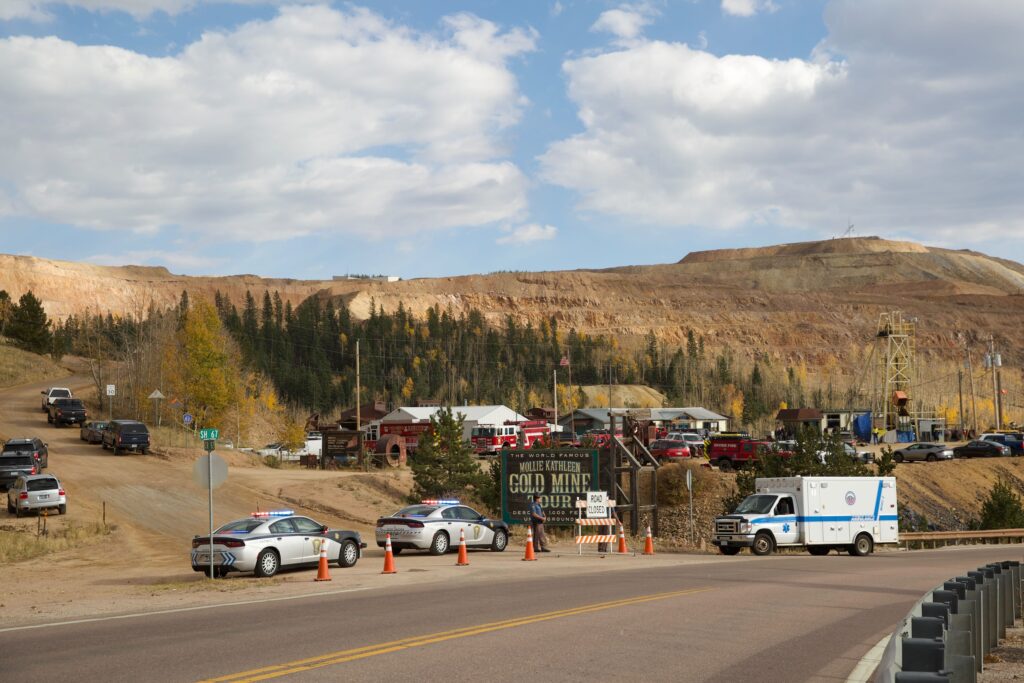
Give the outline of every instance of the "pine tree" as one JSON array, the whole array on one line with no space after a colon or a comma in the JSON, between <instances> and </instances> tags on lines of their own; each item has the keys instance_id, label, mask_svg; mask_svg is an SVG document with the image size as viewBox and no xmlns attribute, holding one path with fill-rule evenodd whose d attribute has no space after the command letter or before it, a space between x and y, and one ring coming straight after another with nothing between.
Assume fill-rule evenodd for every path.
<instances>
[{"instance_id":1,"label":"pine tree","mask_svg":"<svg viewBox=\"0 0 1024 683\"><path fill-rule=\"evenodd\" d=\"M988 497L983 504L979 524L979 529L991 529L1020 528L1024 527L1024 508L1020 498L1005 480L1001 478L993 485Z\"/></svg>"},{"instance_id":2,"label":"pine tree","mask_svg":"<svg viewBox=\"0 0 1024 683\"><path fill-rule=\"evenodd\" d=\"M27 291L20 299L18 304L12 308L9 322L6 328L7 335L15 342L18 347L30 352L40 354L45 354L51 352L51 339L50 322L40 302L31 291Z\"/></svg>"},{"instance_id":3,"label":"pine tree","mask_svg":"<svg viewBox=\"0 0 1024 683\"><path fill-rule=\"evenodd\" d=\"M464 493L468 488L479 489L482 483L480 471L473 457L472 450L463 438L464 428L464 416L460 413L456 415L448 407L439 409L431 418L429 430L422 435L411 465L415 484L413 498L441 498Z\"/></svg>"}]
</instances>

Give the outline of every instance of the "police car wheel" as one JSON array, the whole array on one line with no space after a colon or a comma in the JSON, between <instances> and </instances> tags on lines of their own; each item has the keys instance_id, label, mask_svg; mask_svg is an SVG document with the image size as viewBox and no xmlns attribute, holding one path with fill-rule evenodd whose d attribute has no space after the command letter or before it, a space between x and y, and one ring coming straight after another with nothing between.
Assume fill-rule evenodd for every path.
<instances>
[{"instance_id":1,"label":"police car wheel","mask_svg":"<svg viewBox=\"0 0 1024 683\"><path fill-rule=\"evenodd\" d=\"M751 548L754 555L763 556L771 554L774 549L774 543L771 535L766 532L756 534L754 542Z\"/></svg>"},{"instance_id":2,"label":"police car wheel","mask_svg":"<svg viewBox=\"0 0 1024 683\"><path fill-rule=\"evenodd\" d=\"M264 578L269 578L275 575L278 571L280 563L277 553L271 549L264 549L258 556L254 572L257 577Z\"/></svg>"},{"instance_id":3,"label":"police car wheel","mask_svg":"<svg viewBox=\"0 0 1024 683\"><path fill-rule=\"evenodd\" d=\"M739 553L741 548L739 547L723 546L719 546L719 550L721 554L729 556L735 555Z\"/></svg>"},{"instance_id":4,"label":"police car wheel","mask_svg":"<svg viewBox=\"0 0 1024 683\"><path fill-rule=\"evenodd\" d=\"M429 551L431 555L443 555L449 550L449 539L447 533L440 531L433 537Z\"/></svg>"},{"instance_id":5,"label":"police car wheel","mask_svg":"<svg viewBox=\"0 0 1024 683\"><path fill-rule=\"evenodd\" d=\"M395 555L399 555L405 549L400 547L394 547L393 545L392 550L392 554Z\"/></svg>"},{"instance_id":6,"label":"police car wheel","mask_svg":"<svg viewBox=\"0 0 1024 683\"><path fill-rule=\"evenodd\" d=\"M338 562L338 566L342 568L352 567L357 563L359 555L358 549L355 543L350 540L343 541L339 552Z\"/></svg>"},{"instance_id":7,"label":"police car wheel","mask_svg":"<svg viewBox=\"0 0 1024 683\"><path fill-rule=\"evenodd\" d=\"M228 567L214 567L214 578L225 578L228 573Z\"/></svg>"},{"instance_id":8,"label":"police car wheel","mask_svg":"<svg viewBox=\"0 0 1024 683\"><path fill-rule=\"evenodd\" d=\"M501 552L506 549L508 541L508 535L506 531L502 529L497 529L494 534L491 546L491 550L497 552Z\"/></svg>"}]
</instances>

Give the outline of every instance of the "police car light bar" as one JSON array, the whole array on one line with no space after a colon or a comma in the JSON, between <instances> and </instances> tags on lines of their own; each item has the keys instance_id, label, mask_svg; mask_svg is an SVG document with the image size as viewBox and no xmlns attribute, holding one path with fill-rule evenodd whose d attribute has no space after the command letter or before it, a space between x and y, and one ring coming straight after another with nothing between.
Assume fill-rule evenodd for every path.
<instances>
[{"instance_id":1,"label":"police car light bar","mask_svg":"<svg viewBox=\"0 0 1024 683\"><path fill-rule=\"evenodd\" d=\"M294 510L273 510L269 511L254 512L251 516L255 518L284 517L294 515Z\"/></svg>"},{"instance_id":2,"label":"police car light bar","mask_svg":"<svg viewBox=\"0 0 1024 683\"><path fill-rule=\"evenodd\" d=\"M430 499L426 500L422 500L421 503L427 505L457 505L461 502L459 500L449 499Z\"/></svg>"}]
</instances>

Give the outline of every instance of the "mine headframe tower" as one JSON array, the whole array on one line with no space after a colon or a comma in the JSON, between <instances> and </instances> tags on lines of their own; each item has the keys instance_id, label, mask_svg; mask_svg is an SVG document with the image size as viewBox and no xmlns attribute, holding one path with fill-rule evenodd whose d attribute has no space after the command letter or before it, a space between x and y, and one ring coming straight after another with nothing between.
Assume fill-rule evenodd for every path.
<instances>
[{"instance_id":1,"label":"mine headframe tower","mask_svg":"<svg viewBox=\"0 0 1024 683\"><path fill-rule=\"evenodd\" d=\"M912 404L914 399L911 394L911 387L915 372L916 341L915 336L915 319L905 319L901 311L893 311L880 314L876 339L879 343L882 386L880 401L881 428L887 430L908 431L912 429Z\"/></svg>"}]
</instances>

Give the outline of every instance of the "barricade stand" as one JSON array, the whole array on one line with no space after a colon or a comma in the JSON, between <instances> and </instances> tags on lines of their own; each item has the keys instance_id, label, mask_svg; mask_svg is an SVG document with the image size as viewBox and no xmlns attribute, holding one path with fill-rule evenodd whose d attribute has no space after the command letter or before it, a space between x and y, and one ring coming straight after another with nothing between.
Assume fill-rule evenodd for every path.
<instances>
[{"instance_id":1,"label":"barricade stand","mask_svg":"<svg viewBox=\"0 0 1024 683\"><path fill-rule=\"evenodd\" d=\"M617 538L614 530L618 522L614 517L598 518L586 518L582 516L587 506L585 500L577 500L576 505L578 512L578 517L575 521L576 525L575 534L575 542L578 548L578 553L581 557L583 553L583 545L592 543L603 544L615 542ZM598 534L584 534L585 527L607 527L602 530L610 533ZM609 508L614 508L614 501L608 501ZM598 550L599 554L607 554Z\"/></svg>"}]
</instances>

